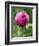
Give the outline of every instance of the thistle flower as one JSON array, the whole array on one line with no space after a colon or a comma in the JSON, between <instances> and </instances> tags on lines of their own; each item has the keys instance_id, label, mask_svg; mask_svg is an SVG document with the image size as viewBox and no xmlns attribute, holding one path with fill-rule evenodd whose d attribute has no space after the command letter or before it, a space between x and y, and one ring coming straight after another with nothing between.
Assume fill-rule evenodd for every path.
<instances>
[{"instance_id":1,"label":"thistle flower","mask_svg":"<svg viewBox=\"0 0 39 46\"><path fill-rule=\"evenodd\" d=\"M21 12L17 12L15 17L15 21L17 25L22 26L22 27L28 24L29 20L29 15L24 11L19 11Z\"/></svg>"}]
</instances>

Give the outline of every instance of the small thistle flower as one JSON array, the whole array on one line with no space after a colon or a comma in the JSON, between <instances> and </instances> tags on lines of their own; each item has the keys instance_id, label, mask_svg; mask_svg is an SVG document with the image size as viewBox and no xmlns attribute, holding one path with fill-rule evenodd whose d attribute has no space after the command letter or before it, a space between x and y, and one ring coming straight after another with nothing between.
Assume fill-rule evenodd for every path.
<instances>
[{"instance_id":1,"label":"small thistle flower","mask_svg":"<svg viewBox=\"0 0 39 46\"><path fill-rule=\"evenodd\" d=\"M21 12L17 12L15 18L15 20L16 24L23 27L23 26L27 25L27 24L29 21L29 15L24 11L19 11Z\"/></svg>"}]
</instances>

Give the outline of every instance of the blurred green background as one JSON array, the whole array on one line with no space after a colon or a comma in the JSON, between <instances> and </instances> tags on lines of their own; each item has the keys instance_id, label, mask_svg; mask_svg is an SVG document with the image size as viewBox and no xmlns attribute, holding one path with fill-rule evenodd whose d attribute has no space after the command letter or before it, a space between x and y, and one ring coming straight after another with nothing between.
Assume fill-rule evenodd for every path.
<instances>
[{"instance_id":1,"label":"blurred green background","mask_svg":"<svg viewBox=\"0 0 39 46\"><path fill-rule=\"evenodd\" d=\"M11 24L12 22L11 27L11 37L28 37L32 36L32 8L26 7L11 7L11 21L12 19ZM24 32L20 31L22 30L22 28L16 25L15 20L16 13L20 11L24 11L28 13L26 14L29 14L30 18L29 24L28 24L24 30L26 30Z\"/></svg>"}]
</instances>

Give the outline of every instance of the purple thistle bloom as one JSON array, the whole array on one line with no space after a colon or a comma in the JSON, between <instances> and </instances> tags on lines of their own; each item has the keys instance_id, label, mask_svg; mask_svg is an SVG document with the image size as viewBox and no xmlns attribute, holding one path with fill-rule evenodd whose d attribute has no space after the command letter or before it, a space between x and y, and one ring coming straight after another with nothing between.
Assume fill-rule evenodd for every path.
<instances>
[{"instance_id":1,"label":"purple thistle bloom","mask_svg":"<svg viewBox=\"0 0 39 46\"><path fill-rule=\"evenodd\" d=\"M15 17L15 21L17 25L21 26L25 26L29 21L29 16L26 12L22 11L21 12L17 12L16 16Z\"/></svg>"}]
</instances>

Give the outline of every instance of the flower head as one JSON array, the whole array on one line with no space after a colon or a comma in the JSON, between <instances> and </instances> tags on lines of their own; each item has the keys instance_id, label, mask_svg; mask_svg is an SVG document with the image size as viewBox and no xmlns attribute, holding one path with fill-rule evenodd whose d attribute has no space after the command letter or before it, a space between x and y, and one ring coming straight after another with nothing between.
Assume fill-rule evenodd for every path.
<instances>
[{"instance_id":1,"label":"flower head","mask_svg":"<svg viewBox=\"0 0 39 46\"><path fill-rule=\"evenodd\" d=\"M17 12L15 17L15 21L17 25L24 26L29 22L29 16L26 12L22 11L21 12Z\"/></svg>"}]
</instances>

